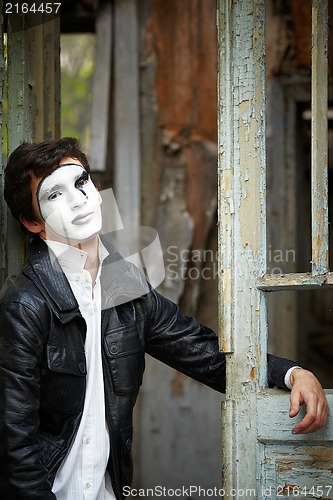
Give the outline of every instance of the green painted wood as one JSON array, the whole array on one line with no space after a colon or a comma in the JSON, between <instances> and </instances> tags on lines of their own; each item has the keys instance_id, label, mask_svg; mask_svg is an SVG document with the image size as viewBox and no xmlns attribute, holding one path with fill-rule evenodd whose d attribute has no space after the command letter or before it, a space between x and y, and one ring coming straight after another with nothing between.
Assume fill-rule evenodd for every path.
<instances>
[{"instance_id":1,"label":"green painted wood","mask_svg":"<svg viewBox=\"0 0 333 500\"><path fill-rule=\"evenodd\" d=\"M30 92L29 87L31 83L29 75L29 57L28 34L25 28L25 20L24 16L18 16L14 15L9 17L8 22L8 119L7 127L8 129L8 149L9 153L24 141L31 141L30 98ZM6 230L6 256L7 266L6 273L9 275L16 275L22 267L25 257L26 237L22 231L19 224L8 211L7 215Z\"/></svg>"},{"instance_id":2,"label":"green painted wood","mask_svg":"<svg viewBox=\"0 0 333 500\"><path fill-rule=\"evenodd\" d=\"M5 69L4 48L4 42L3 38L4 34L4 28L2 12L3 2L0 0L0 144L4 143L3 142L3 125L4 127L3 118L4 90ZM4 211L3 188L3 156L1 153L0 158L0 229L1 233L0 246L0 287L3 282L5 271L5 263L4 240Z\"/></svg>"},{"instance_id":3,"label":"green painted wood","mask_svg":"<svg viewBox=\"0 0 333 500\"><path fill-rule=\"evenodd\" d=\"M37 26L29 27L26 16L14 15L8 18L8 148L9 154L23 142L39 141L60 137L60 19L46 20ZM25 259L27 236L22 230L19 223L15 220L8 211L5 225L6 275L16 275L22 267Z\"/></svg>"}]
</instances>

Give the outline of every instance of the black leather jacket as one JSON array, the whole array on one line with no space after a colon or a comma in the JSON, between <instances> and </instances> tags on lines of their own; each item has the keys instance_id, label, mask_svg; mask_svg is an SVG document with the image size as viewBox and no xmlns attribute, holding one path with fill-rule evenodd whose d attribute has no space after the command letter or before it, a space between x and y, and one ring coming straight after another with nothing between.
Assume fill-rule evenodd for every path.
<instances>
[{"instance_id":1,"label":"black leather jacket","mask_svg":"<svg viewBox=\"0 0 333 500\"><path fill-rule=\"evenodd\" d=\"M27 265L16 279L7 281L1 292L0 321L0 498L4 500L55 499L51 489L57 469L64 459L77 431L84 405L86 378L86 365L84 349L86 325L67 280L56 261L51 263L48 246L38 237L34 237L29 248ZM225 390L225 356L219 353L216 334L192 318L183 316L176 305L152 290L147 291L146 284L134 266L124 261L110 244L103 240L111 255L104 261L101 278L102 298L102 353L105 385L106 417L109 429L111 452L108 467L116 496L121 500L124 485L130 485L132 477L132 412L142 380L146 352L195 379L221 392ZM284 387L284 373L295 363L269 356L269 382ZM139 297L141 287L145 289L143 295Z\"/></svg>"}]
</instances>

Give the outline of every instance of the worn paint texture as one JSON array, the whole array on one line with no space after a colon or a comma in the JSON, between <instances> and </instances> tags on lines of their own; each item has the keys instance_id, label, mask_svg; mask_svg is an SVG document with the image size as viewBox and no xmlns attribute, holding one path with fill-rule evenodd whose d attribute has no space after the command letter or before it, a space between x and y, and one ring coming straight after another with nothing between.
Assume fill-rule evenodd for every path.
<instances>
[{"instance_id":1,"label":"worn paint texture","mask_svg":"<svg viewBox=\"0 0 333 500\"><path fill-rule=\"evenodd\" d=\"M306 436L291 434L292 427L304 417L305 412L304 407L295 419L289 419L287 410L289 403L288 396L281 391L276 390L268 392L263 391L258 398L258 409L257 421L261 460L266 466L262 468L260 481L262 488L262 499L271 498L274 491L277 497L288 498L304 498L308 500L316 498L333 499L333 443L332 439L333 431L333 418L330 414L326 427L314 434ZM326 396L331 407L333 401L333 391L328 391Z\"/></svg>"},{"instance_id":2,"label":"worn paint texture","mask_svg":"<svg viewBox=\"0 0 333 500\"><path fill-rule=\"evenodd\" d=\"M4 28L2 15L0 15L0 144L3 144L3 132L4 118L3 114L4 96L5 66L4 48L3 37L3 32ZM0 158L0 229L1 233L0 244L0 285L4 280L5 259L4 234L4 212L3 189L3 165L2 161L3 155L1 155ZM2 1L0 1L0 12L2 12Z\"/></svg>"},{"instance_id":3,"label":"worn paint texture","mask_svg":"<svg viewBox=\"0 0 333 500\"><path fill-rule=\"evenodd\" d=\"M281 495L288 496L298 484L306 487L324 480L330 485L332 470L330 446L331 426L315 438L307 437L306 448L300 448L298 441L290 439L292 424L288 418L288 395L284 393L278 407L272 393L263 391L265 384L265 368L267 328L266 321L267 309L265 291L278 289L278 283L289 289L299 286L322 286L330 277L304 274L266 276L266 180L264 80L264 2L258 1L229 2L221 0L219 4L219 67L220 71L219 86L219 247L222 271L221 288L221 346L227 354L227 386L226 401L223 407L223 435L224 486L227 498L232 496L232 488L244 491L250 487L258 499L279 496L277 488L281 485ZM316 166L319 177L314 190L320 210L320 218L325 210L324 167L324 145L319 146L321 159ZM315 228L321 241L325 241L324 222ZM318 75L317 82L322 81L316 91L318 97L324 81ZM323 46L319 39L322 33L317 24L318 46ZM319 255L326 256L322 246ZM267 495L261 487L267 485ZM232 437L225 439L228 431ZM257 421L252 417L257 414ZM319 211L316 217L318 223Z\"/></svg>"},{"instance_id":4,"label":"worn paint texture","mask_svg":"<svg viewBox=\"0 0 333 500\"><path fill-rule=\"evenodd\" d=\"M265 75L263 46L264 2L234 2L220 1L219 6L220 11L219 22L219 177L220 181L219 214L219 251L223 273L221 281L221 344L227 353L227 391L223 414L223 442L224 484L227 498L231 497L233 488L256 488L257 432L252 416L256 410L256 391L263 380L265 370L261 360L265 358L265 350L262 340L265 335L265 297L256 289L256 279L265 271L265 125L263 104L264 100L263 84ZM228 434L233 438L225 439Z\"/></svg>"},{"instance_id":5,"label":"worn paint texture","mask_svg":"<svg viewBox=\"0 0 333 500\"><path fill-rule=\"evenodd\" d=\"M312 168L312 274L318 275L327 273L328 269L328 167L328 139L327 122L328 100L328 13L326 0L313 1L312 16L312 75L311 82L312 90L311 94L312 110L311 118L312 138L311 148L312 154L311 162Z\"/></svg>"},{"instance_id":6,"label":"worn paint texture","mask_svg":"<svg viewBox=\"0 0 333 500\"><path fill-rule=\"evenodd\" d=\"M7 124L8 136L8 149L9 153L24 141L41 140L60 136L60 37L59 18L28 29L29 19L24 15L9 17L8 22L7 44L8 50L8 71L7 75L8 91L8 120ZM26 239L16 222L8 212L7 230L6 275L17 274L22 267L25 259Z\"/></svg>"}]
</instances>

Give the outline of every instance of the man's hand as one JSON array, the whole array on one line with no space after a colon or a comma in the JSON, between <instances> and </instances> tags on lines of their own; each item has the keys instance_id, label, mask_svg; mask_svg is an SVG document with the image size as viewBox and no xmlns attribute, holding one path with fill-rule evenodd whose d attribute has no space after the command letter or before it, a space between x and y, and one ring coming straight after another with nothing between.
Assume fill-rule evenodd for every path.
<instances>
[{"instance_id":1,"label":"man's hand","mask_svg":"<svg viewBox=\"0 0 333 500\"><path fill-rule=\"evenodd\" d=\"M307 412L302 421L296 425L294 429L292 430L293 434L305 434L315 432L325 425L327 418L329 409L325 394L321 385L317 378L311 372L301 368L296 368L291 372L290 380L292 387L290 398L290 417L295 417L298 413L302 404L306 404Z\"/></svg>"}]
</instances>

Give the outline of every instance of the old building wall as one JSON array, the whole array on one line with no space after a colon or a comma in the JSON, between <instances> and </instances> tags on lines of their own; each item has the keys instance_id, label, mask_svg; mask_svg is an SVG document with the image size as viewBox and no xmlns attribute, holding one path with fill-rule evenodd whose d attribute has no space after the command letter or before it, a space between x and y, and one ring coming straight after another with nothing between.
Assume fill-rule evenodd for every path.
<instances>
[{"instance_id":1,"label":"old building wall","mask_svg":"<svg viewBox=\"0 0 333 500\"><path fill-rule=\"evenodd\" d=\"M141 50L142 209L142 223L153 226L158 230L164 252L166 278L159 291L180 304L184 312L193 314L198 312L198 302L205 323L217 330L217 280L214 276L216 268L217 133L216 0L171 0L167 1L153 0L140 3ZM205 487L219 487L221 483L220 404L222 396L149 358L145 378L139 402L138 417L139 422L136 484L145 487L163 485L171 488L193 485Z\"/></svg>"}]
</instances>

